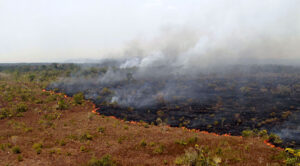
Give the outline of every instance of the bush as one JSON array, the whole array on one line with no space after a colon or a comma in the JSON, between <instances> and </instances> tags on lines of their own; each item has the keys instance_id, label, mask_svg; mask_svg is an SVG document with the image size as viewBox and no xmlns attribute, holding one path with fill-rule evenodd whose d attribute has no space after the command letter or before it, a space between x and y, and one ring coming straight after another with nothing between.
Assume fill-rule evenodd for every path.
<instances>
[{"instance_id":1,"label":"bush","mask_svg":"<svg viewBox=\"0 0 300 166\"><path fill-rule=\"evenodd\" d=\"M36 76L32 74L28 75L28 78L31 83L35 78Z\"/></svg>"},{"instance_id":2,"label":"bush","mask_svg":"<svg viewBox=\"0 0 300 166\"><path fill-rule=\"evenodd\" d=\"M35 153L40 154L42 150L43 145L41 144L43 143L36 143L34 144L33 144L32 148L37 152Z\"/></svg>"},{"instance_id":3,"label":"bush","mask_svg":"<svg viewBox=\"0 0 300 166\"><path fill-rule=\"evenodd\" d=\"M20 146L15 146L12 148L12 152L15 154L17 154L21 153L21 151L19 147Z\"/></svg>"},{"instance_id":4,"label":"bush","mask_svg":"<svg viewBox=\"0 0 300 166\"><path fill-rule=\"evenodd\" d=\"M106 155L104 156L100 159L98 159L94 157L89 161L87 165L90 166L116 166L117 164L111 157L110 155Z\"/></svg>"},{"instance_id":5,"label":"bush","mask_svg":"<svg viewBox=\"0 0 300 166\"><path fill-rule=\"evenodd\" d=\"M144 139L140 141L140 146L145 147L147 144L145 140Z\"/></svg>"},{"instance_id":6,"label":"bush","mask_svg":"<svg viewBox=\"0 0 300 166\"><path fill-rule=\"evenodd\" d=\"M23 161L23 156L22 155L18 155L17 161L18 160L19 162Z\"/></svg>"},{"instance_id":7,"label":"bush","mask_svg":"<svg viewBox=\"0 0 300 166\"><path fill-rule=\"evenodd\" d=\"M212 157L208 149L200 147L197 145L196 144L195 148L190 147L189 149L185 150L185 154L181 156L176 158L174 162L175 162L176 165L194 165L199 166L197 165L213 166L218 165L222 162L221 158L217 157L218 156Z\"/></svg>"},{"instance_id":8,"label":"bush","mask_svg":"<svg viewBox=\"0 0 300 166\"><path fill-rule=\"evenodd\" d=\"M262 130L258 132L258 136L263 138L268 137L268 133L267 130Z\"/></svg>"},{"instance_id":9,"label":"bush","mask_svg":"<svg viewBox=\"0 0 300 166\"><path fill-rule=\"evenodd\" d=\"M64 110L68 109L68 106L63 99L62 99L58 101L58 108L56 109L63 110Z\"/></svg>"},{"instance_id":10,"label":"bush","mask_svg":"<svg viewBox=\"0 0 300 166\"><path fill-rule=\"evenodd\" d=\"M34 144L33 144L32 148L35 149L42 148L43 147L42 143L36 143Z\"/></svg>"},{"instance_id":11,"label":"bush","mask_svg":"<svg viewBox=\"0 0 300 166\"><path fill-rule=\"evenodd\" d=\"M18 113L22 112L26 112L28 110L28 106L24 103L21 103L17 105L16 108L16 112Z\"/></svg>"},{"instance_id":12,"label":"bush","mask_svg":"<svg viewBox=\"0 0 300 166\"><path fill-rule=\"evenodd\" d=\"M251 137L255 136L255 133L251 130L243 130L242 132L242 136L245 137Z\"/></svg>"},{"instance_id":13,"label":"bush","mask_svg":"<svg viewBox=\"0 0 300 166\"><path fill-rule=\"evenodd\" d=\"M92 140L93 138L94 137L90 134L88 133L84 133L86 134L81 135L80 139L81 141Z\"/></svg>"},{"instance_id":14,"label":"bush","mask_svg":"<svg viewBox=\"0 0 300 166\"><path fill-rule=\"evenodd\" d=\"M54 148L49 151L50 153L51 154L55 154L55 153L59 155L61 154L61 149L59 148Z\"/></svg>"},{"instance_id":15,"label":"bush","mask_svg":"<svg viewBox=\"0 0 300 166\"><path fill-rule=\"evenodd\" d=\"M73 97L75 103L78 104L82 104L84 100L84 96L82 92L75 94Z\"/></svg>"},{"instance_id":16,"label":"bush","mask_svg":"<svg viewBox=\"0 0 300 166\"><path fill-rule=\"evenodd\" d=\"M186 141L182 140L176 140L175 143L180 145L184 145L184 146L188 144Z\"/></svg>"},{"instance_id":17,"label":"bush","mask_svg":"<svg viewBox=\"0 0 300 166\"><path fill-rule=\"evenodd\" d=\"M0 109L0 119L3 119L8 117L11 116L11 112L7 109L4 108Z\"/></svg>"},{"instance_id":18,"label":"bush","mask_svg":"<svg viewBox=\"0 0 300 166\"><path fill-rule=\"evenodd\" d=\"M85 152L86 150L85 146L81 146L80 148L80 152Z\"/></svg>"},{"instance_id":19,"label":"bush","mask_svg":"<svg viewBox=\"0 0 300 166\"><path fill-rule=\"evenodd\" d=\"M198 137L196 136L192 137L191 136L188 140L188 142L189 144L194 143L196 143L198 139Z\"/></svg>"},{"instance_id":20,"label":"bush","mask_svg":"<svg viewBox=\"0 0 300 166\"><path fill-rule=\"evenodd\" d=\"M97 131L101 133L104 133L105 129L104 127L98 127Z\"/></svg>"},{"instance_id":21,"label":"bush","mask_svg":"<svg viewBox=\"0 0 300 166\"><path fill-rule=\"evenodd\" d=\"M162 154L164 151L164 146L163 145L159 145L158 147L154 149L153 153L158 154Z\"/></svg>"},{"instance_id":22,"label":"bush","mask_svg":"<svg viewBox=\"0 0 300 166\"><path fill-rule=\"evenodd\" d=\"M298 149L286 148L285 150L284 159L285 157L285 162L287 166L294 166L298 164L296 163L300 163L300 149Z\"/></svg>"},{"instance_id":23,"label":"bush","mask_svg":"<svg viewBox=\"0 0 300 166\"><path fill-rule=\"evenodd\" d=\"M271 133L269 136L269 142L274 143L272 144L278 145L282 144L283 141L282 141L278 135Z\"/></svg>"},{"instance_id":24,"label":"bush","mask_svg":"<svg viewBox=\"0 0 300 166\"><path fill-rule=\"evenodd\" d=\"M66 145L66 141L65 143L64 139L60 140L58 141L60 142L58 142L60 146L65 146Z\"/></svg>"}]
</instances>

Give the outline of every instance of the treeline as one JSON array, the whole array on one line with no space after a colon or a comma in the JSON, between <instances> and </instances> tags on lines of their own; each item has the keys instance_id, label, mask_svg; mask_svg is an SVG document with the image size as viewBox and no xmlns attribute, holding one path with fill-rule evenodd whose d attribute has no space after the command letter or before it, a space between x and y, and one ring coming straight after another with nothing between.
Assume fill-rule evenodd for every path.
<instances>
[{"instance_id":1,"label":"treeline","mask_svg":"<svg viewBox=\"0 0 300 166\"><path fill-rule=\"evenodd\" d=\"M54 80L56 78L60 76L70 76L72 72L79 70L81 70L79 66L75 64L66 64L54 63L50 64L0 64L0 72L3 73L9 74L14 78L19 81L21 77L23 81L24 80L24 76L28 81L37 81L41 82Z\"/></svg>"}]
</instances>

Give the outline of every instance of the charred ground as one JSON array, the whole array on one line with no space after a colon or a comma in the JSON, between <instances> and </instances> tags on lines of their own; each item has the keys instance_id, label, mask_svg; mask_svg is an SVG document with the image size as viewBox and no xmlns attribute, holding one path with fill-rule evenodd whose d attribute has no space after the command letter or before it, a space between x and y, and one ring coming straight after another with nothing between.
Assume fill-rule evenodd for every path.
<instances>
[{"instance_id":1,"label":"charred ground","mask_svg":"<svg viewBox=\"0 0 300 166\"><path fill-rule=\"evenodd\" d=\"M50 85L48 89L56 90L71 95L82 92L86 98L92 100L99 108L98 112L105 115L112 115L122 119L139 121L141 120L150 123L159 123L164 122L172 126L183 126L222 134L227 133L234 135L241 135L243 130L254 129L266 129L277 134L284 139L284 144L279 141L274 143L281 146L299 147L300 141L300 133L299 129L300 115L300 68L291 66L269 65L235 66L228 66L212 70L208 70L191 74L181 74L175 73L163 74L163 66L161 74L156 75L157 67L152 74L147 73L143 76L139 68L119 68L117 62L112 65L107 64L101 65L83 65L80 70L75 73L70 77L61 79L61 80Z\"/></svg>"}]
</instances>

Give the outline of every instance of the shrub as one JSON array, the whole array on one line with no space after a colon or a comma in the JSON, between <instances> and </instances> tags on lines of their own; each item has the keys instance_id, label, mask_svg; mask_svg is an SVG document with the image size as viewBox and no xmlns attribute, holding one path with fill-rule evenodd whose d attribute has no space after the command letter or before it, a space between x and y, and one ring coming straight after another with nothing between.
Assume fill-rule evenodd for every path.
<instances>
[{"instance_id":1,"label":"shrub","mask_svg":"<svg viewBox=\"0 0 300 166\"><path fill-rule=\"evenodd\" d=\"M243 130L242 132L242 136L245 137L252 137L256 134L251 130Z\"/></svg>"},{"instance_id":2,"label":"shrub","mask_svg":"<svg viewBox=\"0 0 300 166\"><path fill-rule=\"evenodd\" d=\"M0 144L0 149L3 151L5 151L6 147L6 145L4 144Z\"/></svg>"},{"instance_id":3,"label":"shrub","mask_svg":"<svg viewBox=\"0 0 300 166\"><path fill-rule=\"evenodd\" d=\"M31 127L28 127L24 128L24 130L27 134L27 132L32 132L33 129Z\"/></svg>"},{"instance_id":4,"label":"shrub","mask_svg":"<svg viewBox=\"0 0 300 166\"><path fill-rule=\"evenodd\" d=\"M276 145L282 144L283 141L282 141L278 135L271 133L269 136L269 142L274 143Z\"/></svg>"},{"instance_id":5,"label":"shrub","mask_svg":"<svg viewBox=\"0 0 300 166\"><path fill-rule=\"evenodd\" d=\"M31 83L35 78L36 76L32 74L28 75L28 78Z\"/></svg>"},{"instance_id":6,"label":"shrub","mask_svg":"<svg viewBox=\"0 0 300 166\"><path fill-rule=\"evenodd\" d=\"M198 137L194 136L195 137L190 137L188 140L188 142L189 144L194 143L196 143L198 139Z\"/></svg>"},{"instance_id":7,"label":"shrub","mask_svg":"<svg viewBox=\"0 0 300 166\"><path fill-rule=\"evenodd\" d=\"M261 137L265 138L266 136L267 138L268 134L267 130L262 130L258 132L258 136Z\"/></svg>"},{"instance_id":8,"label":"shrub","mask_svg":"<svg viewBox=\"0 0 300 166\"><path fill-rule=\"evenodd\" d=\"M165 160L163 161L164 165L167 165L169 163L167 162L169 161Z\"/></svg>"},{"instance_id":9,"label":"shrub","mask_svg":"<svg viewBox=\"0 0 300 166\"><path fill-rule=\"evenodd\" d=\"M208 166L219 165L220 162L221 164L221 158L214 156L216 157L212 157L209 152L209 150L204 148L200 148L197 146L194 148L192 148L192 147L186 150L185 149L185 154L181 156L176 158L174 162L175 162L176 165L204 165Z\"/></svg>"},{"instance_id":10,"label":"shrub","mask_svg":"<svg viewBox=\"0 0 300 166\"><path fill-rule=\"evenodd\" d=\"M184 146L188 144L186 141L182 140L176 140L175 143L180 145L184 145Z\"/></svg>"},{"instance_id":11,"label":"shrub","mask_svg":"<svg viewBox=\"0 0 300 166\"><path fill-rule=\"evenodd\" d=\"M145 128L149 128L149 124L147 123L145 123L144 126Z\"/></svg>"},{"instance_id":12,"label":"shrub","mask_svg":"<svg viewBox=\"0 0 300 166\"><path fill-rule=\"evenodd\" d=\"M164 151L164 146L163 145L159 145L158 147L154 149L153 153L158 154L162 154Z\"/></svg>"},{"instance_id":13,"label":"shrub","mask_svg":"<svg viewBox=\"0 0 300 166\"><path fill-rule=\"evenodd\" d=\"M17 159L19 162L23 161L23 156L22 155L18 155Z\"/></svg>"},{"instance_id":14,"label":"shrub","mask_svg":"<svg viewBox=\"0 0 300 166\"><path fill-rule=\"evenodd\" d=\"M68 109L69 106L67 105L63 99L62 99L58 101L58 105L57 109L61 110L65 110Z\"/></svg>"},{"instance_id":15,"label":"shrub","mask_svg":"<svg viewBox=\"0 0 300 166\"><path fill-rule=\"evenodd\" d=\"M58 142L60 146L65 146L66 145L66 141L65 143L64 139L60 140L58 141L60 142Z\"/></svg>"},{"instance_id":16,"label":"shrub","mask_svg":"<svg viewBox=\"0 0 300 166\"><path fill-rule=\"evenodd\" d=\"M80 146L80 152L85 152L86 150L85 146Z\"/></svg>"},{"instance_id":17,"label":"shrub","mask_svg":"<svg viewBox=\"0 0 300 166\"><path fill-rule=\"evenodd\" d=\"M36 148L36 153L39 154L40 154L42 150L43 149L39 148L37 150Z\"/></svg>"},{"instance_id":18,"label":"shrub","mask_svg":"<svg viewBox=\"0 0 300 166\"><path fill-rule=\"evenodd\" d=\"M16 108L16 112L18 113L22 112L26 112L28 110L28 106L24 103L21 103L17 105Z\"/></svg>"},{"instance_id":19,"label":"shrub","mask_svg":"<svg viewBox=\"0 0 300 166\"><path fill-rule=\"evenodd\" d=\"M145 147L147 144L145 140L143 138L140 142L140 146Z\"/></svg>"},{"instance_id":20,"label":"shrub","mask_svg":"<svg viewBox=\"0 0 300 166\"><path fill-rule=\"evenodd\" d=\"M101 133L104 133L105 129L104 127L98 127L97 131Z\"/></svg>"},{"instance_id":21,"label":"shrub","mask_svg":"<svg viewBox=\"0 0 300 166\"><path fill-rule=\"evenodd\" d=\"M0 109L0 119L3 119L9 117L11 114L9 110L4 108Z\"/></svg>"},{"instance_id":22,"label":"shrub","mask_svg":"<svg viewBox=\"0 0 300 166\"><path fill-rule=\"evenodd\" d=\"M89 161L87 165L90 166L115 166L117 165L116 161L113 160L110 155L106 155L104 156L100 159L98 159L94 157Z\"/></svg>"},{"instance_id":23,"label":"shrub","mask_svg":"<svg viewBox=\"0 0 300 166\"><path fill-rule=\"evenodd\" d=\"M37 152L35 153L40 154L42 150L43 145L41 144L43 143L36 143L34 144L33 144L32 148Z\"/></svg>"},{"instance_id":24,"label":"shrub","mask_svg":"<svg viewBox=\"0 0 300 166\"><path fill-rule=\"evenodd\" d=\"M78 104L82 104L84 100L84 96L82 92L75 94L73 97L75 103Z\"/></svg>"},{"instance_id":25,"label":"shrub","mask_svg":"<svg viewBox=\"0 0 300 166\"><path fill-rule=\"evenodd\" d=\"M149 145L150 146L152 147L155 146L155 142L150 142Z\"/></svg>"},{"instance_id":26,"label":"shrub","mask_svg":"<svg viewBox=\"0 0 300 166\"><path fill-rule=\"evenodd\" d=\"M21 151L19 147L20 146L15 146L12 148L12 152L15 154L17 154L21 153Z\"/></svg>"},{"instance_id":27,"label":"shrub","mask_svg":"<svg viewBox=\"0 0 300 166\"><path fill-rule=\"evenodd\" d=\"M42 148L43 147L42 143L36 143L34 144L33 144L32 148L35 149Z\"/></svg>"},{"instance_id":28,"label":"shrub","mask_svg":"<svg viewBox=\"0 0 300 166\"><path fill-rule=\"evenodd\" d=\"M82 135L81 134L80 139L81 141L92 140L93 138L93 136L91 134L87 133L86 133Z\"/></svg>"},{"instance_id":29,"label":"shrub","mask_svg":"<svg viewBox=\"0 0 300 166\"><path fill-rule=\"evenodd\" d=\"M61 153L61 149L59 148L54 148L49 151L51 153L49 154L54 154L55 153L60 155Z\"/></svg>"}]
</instances>

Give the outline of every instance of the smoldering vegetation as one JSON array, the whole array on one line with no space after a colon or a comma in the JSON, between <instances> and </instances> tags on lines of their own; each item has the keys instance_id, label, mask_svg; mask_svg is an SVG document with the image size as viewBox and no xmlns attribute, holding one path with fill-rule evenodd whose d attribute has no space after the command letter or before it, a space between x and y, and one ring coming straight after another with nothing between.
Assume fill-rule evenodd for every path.
<instances>
[{"instance_id":1,"label":"smoldering vegetation","mask_svg":"<svg viewBox=\"0 0 300 166\"><path fill-rule=\"evenodd\" d=\"M146 69L135 66L127 66L134 61L140 61L137 59L119 59L117 60L106 60L96 64L82 64L79 69L71 73L69 77L65 77L49 85L48 89L64 92L69 95L73 95L80 92L84 93L85 98L92 100L97 106L100 113L106 115L112 115L122 119L139 121L142 120L151 123L159 124L164 123L174 126L184 126L190 128L194 128L222 134L226 133L230 133L234 135L240 135L243 130L250 129L266 129L277 134L285 140L285 145L300 147L300 133L299 129L300 115L300 68L295 66L273 65L231 65L219 67L209 68L190 73L186 72L173 72L178 71L171 67L167 67L163 64L154 65L155 67Z\"/></svg>"}]
</instances>

